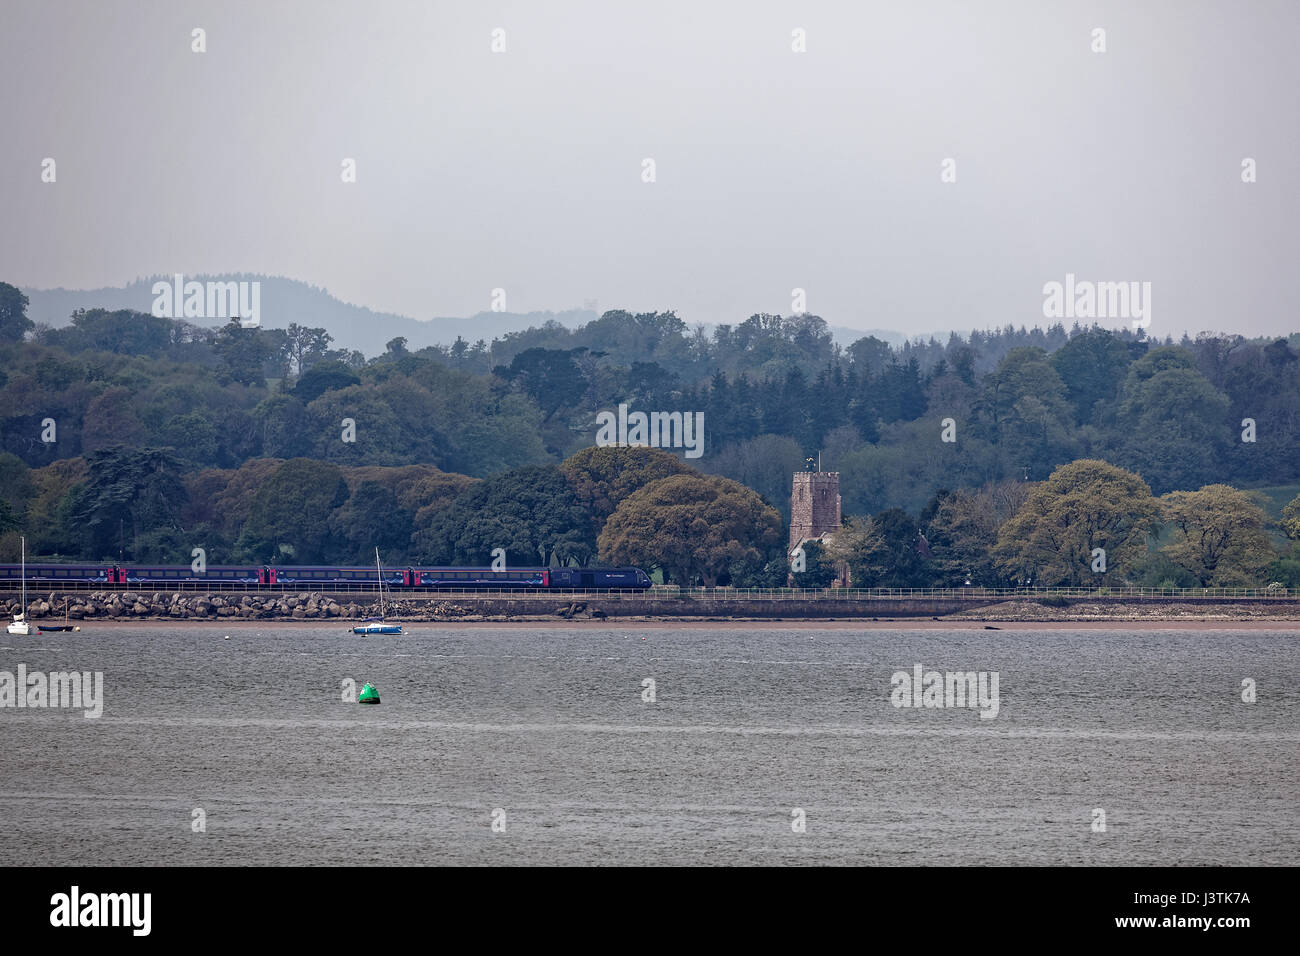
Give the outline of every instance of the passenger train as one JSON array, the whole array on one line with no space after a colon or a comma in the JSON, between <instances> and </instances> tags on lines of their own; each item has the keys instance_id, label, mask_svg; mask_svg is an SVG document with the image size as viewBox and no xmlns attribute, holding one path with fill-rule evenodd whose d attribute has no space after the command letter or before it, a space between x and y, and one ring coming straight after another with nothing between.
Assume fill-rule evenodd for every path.
<instances>
[{"instance_id":1,"label":"passenger train","mask_svg":"<svg viewBox=\"0 0 1300 956\"><path fill-rule=\"evenodd\" d=\"M26 572L28 583L128 585L161 587L182 584L294 585L319 589L335 585L374 585L377 579L375 567L280 566L243 567L211 566L201 575L188 566L27 564ZM412 568L383 570L384 585L390 588L461 590L500 589L555 590L580 589L609 589L646 590L652 585L649 576L639 568L520 568L498 571L489 568L457 567ZM0 582L20 583L22 574L19 565L0 565Z\"/></svg>"}]
</instances>

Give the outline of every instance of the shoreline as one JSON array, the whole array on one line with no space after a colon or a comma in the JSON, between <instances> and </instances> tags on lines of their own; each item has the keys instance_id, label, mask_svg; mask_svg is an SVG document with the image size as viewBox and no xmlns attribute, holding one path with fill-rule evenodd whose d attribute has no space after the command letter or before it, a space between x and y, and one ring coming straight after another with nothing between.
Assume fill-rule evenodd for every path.
<instances>
[{"instance_id":1,"label":"shoreline","mask_svg":"<svg viewBox=\"0 0 1300 956\"><path fill-rule=\"evenodd\" d=\"M1023 598L973 604L941 598L826 601L796 600L785 603L737 600L559 599L487 597L479 600L399 600L383 608L391 622L414 628L424 626L445 628L508 627L607 630L632 627L704 629L996 629L1017 627L1094 629L1147 627L1170 629L1248 628L1300 630L1300 599L1127 599L1102 596L1056 602ZM65 597L56 592L28 603L28 621L38 628L65 624L58 605L71 600L66 623L83 629L173 625L281 627L295 625L348 632L356 624L381 617L380 605L317 592L271 597L249 594L171 593L101 592ZM0 611L17 612L19 603L0 601Z\"/></svg>"},{"instance_id":2,"label":"shoreline","mask_svg":"<svg viewBox=\"0 0 1300 956\"><path fill-rule=\"evenodd\" d=\"M1157 619L1153 618L1063 621L1002 620L996 619L968 620L955 619L923 620L915 618L863 619L768 619L615 618L607 620L570 620L544 617L533 620L521 618L486 620L399 621L408 632L402 636L412 636L424 630L474 629L478 630L513 629L576 630L598 632L629 630L910 630L954 631L959 630L1057 631L1086 630L1300 631L1300 618ZM101 629L120 630L135 628L197 627L209 630L244 631L252 629L335 630L350 634L352 626L343 622L292 619L284 620L141 619L91 621L78 632L46 632L43 636L85 635ZM395 635L354 635L378 639Z\"/></svg>"}]
</instances>

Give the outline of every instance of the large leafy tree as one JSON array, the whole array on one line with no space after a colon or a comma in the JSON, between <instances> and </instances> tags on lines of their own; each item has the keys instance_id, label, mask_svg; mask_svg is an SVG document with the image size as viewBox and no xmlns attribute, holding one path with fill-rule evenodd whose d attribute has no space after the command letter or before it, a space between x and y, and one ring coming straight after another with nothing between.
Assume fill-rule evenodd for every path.
<instances>
[{"instance_id":1,"label":"large leafy tree","mask_svg":"<svg viewBox=\"0 0 1300 956\"><path fill-rule=\"evenodd\" d=\"M167 421L156 433L160 442L175 450L178 455L190 463L197 465L209 465L216 462L221 439L219 431L208 416L197 411L174 416Z\"/></svg>"},{"instance_id":2,"label":"large leafy tree","mask_svg":"<svg viewBox=\"0 0 1300 956\"><path fill-rule=\"evenodd\" d=\"M10 503L20 515L25 510L27 501L36 493L30 469L19 457L8 452L0 452L0 497Z\"/></svg>"},{"instance_id":3,"label":"large leafy tree","mask_svg":"<svg viewBox=\"0 0 1300 956\"><path fill-rule=\"evenodd\" d=\"M1123 580L1134 571L1138 558L1145 552L1147 539L1159 524L1159 507L1147 484L1138 476L1100 460L1080 460L1057 468L1046 481L1034 487L1023 506L1000 529L994 551L1000 570L1017 581L1030 581L1039 585L1101 585ZM1105 572L1093 569L1101 567L1094 549L1104 550Z\"/></svg>"},{"instance_id":4,"label":"large leafy tree","mask_svg":"<svg viewBox=\"0 0 1300 956\"><path fill-rule=\"evenodd\" d=\"M1300 495L1298 495L1281 510L1279 526L1290 542L1289 549L1280 555L1268 568L1268 580L1283 583L1289 587L1300 588Z\"/></svg>"},{"instance_id":5,"label":"large leafy tree","mask_svg":"<svg viewBox=\"0 0 1300 956\"><path fill-rule=\"evenodd\" d=\"M7 500L0 498L0 534L17 529L22 525L18 516L11 505Z\"/></svg>"},{"instance_id":6,"label":"large leafy tree","mask_svg":"<svg viewBox=\"0 0 1300 956\"><path fill-rule=\"evenodd\" d=\"M233 319L220 329L214 347L221 360L222 377L243 385L261 387L265 386L265 367L272 354L271 345L258 328L243 328L237 319Z\"/></svg>"},{"instance_id":7,"label":"large leafy tree","mask_svg":"<svg viewBox=\"0 0 1300 956\"><path fill-rule=\"evenodd\" d=\"M327 353L333 338L325 329L302 326L296 323L290 323L285 333L281 348L282 359L285 364L291 366L293 372L301 376ZM304 398L305 402L312 399Z\"/></svg>"},{"instance_id":8,"label":"large leafy tree","mask_svg":"<svg viewBox=\"0 0 1300 956\"><path fill-rule=\"evenodd\" d=\"M995 562L993 552L997 542L999 528L1017 512L1029 495L1030 484L1010 481L987 485L975 490L962 489L939 492L928 511L924 532L932 553L931 570L936 585L957 587L967 585L990 587L1005 586L1011 583Z\"/></svg>"},{"instance_id":9,"label":"large leafy tree","mask_svg":"<svg viewBox=\"0 0 1300 956\"><path fill-rule=\"evenodd\" d=\"M181 464L169 451L156 449L134 449L123 446L112 446L86 455L86 479L70 491L65 506L71 535L82 557L96 559L133 557L134 543L142 534L166 528L179 528L181 510L186 500L186 491L181 476Z\"/></svg>"},{"instance_id":10,"label":"large leafy tree","mask_svg":"<svg viewBox=\"0 0 1300 956\"><path fill-rule=\"evenodd\" d=\"M288 458L306 456L312 448L311 432L312 423L305 407L296 395L276 392L257 405L252 412L252 418L255 423L257 440L261 453L269 457Z\"/></svg>"},{"instance_id":11,"label":"large leafy tree","mask_svg":"<svg viewBox=\"0 0 1300 956\"><path fill-rule=\"evenodd\" d=\"M424 357L409 354L397 360L375 361L362 376L369 391L378 390L393 413L394 424L415 444L405 450L406 461L430 461L447 471L483 477L526 465L549 460L541 435L542 414L531 398L521 393L498 395L491 386L489 378L451 369ZM345 391L325 393L313 406L342 395Z\"/></svg>"},{"instance_id":12,"label":"large leafy tree","mask_svg":"<svg viewBox=\"0 0 1300 956\"><path fill-rule=\"evenodd\" d=\"M586 349L560 350L540 348L530 348L514 356L509 366L498 366L493 373L531 397L542 410L544 422L562 408L576 404L582 397L586 389L586 381L574 357L575 353Z\"/></svg>"},{"instance_id":13,"label":"large leafy tree","mask_svg":"<svg viewBox=\"0 0 1300 956\"><path fill-rule=\"evenodd\" d=\"M121 445L139 447L149 442L148 430L138 416L139 400L135 393L126 387L114 386L104 390L87 404L83 422L83 445L89 452ZM163 444L162 436L158 436L159 444Z\"/></svg>"},{"instance_id":14,"label":"large leafy tree","mask_svg":"<svg viewBox=\"0 0 1300 956\"><path fill-rule=\"evenodd\" d=\"M1013 471L1026 471L1036 477L1047 473L1056 463L1071 458L1077 447L1073 412L1066 398L1066 387L1041 347L1014 348L984 380L982 394L975 404L979 419L978 435L999 446L1007 467Z\"/></svg>"},{"instance_id":15,"label":"large leafy tree","mask_svg":"<svg viewBox=\"0 0 1300 956\"><path fill-rule=\"evenodd\" d=\"M163 317L127 309L110 311L100 308L78 310L72 314L70 326L56 331L52 337L53 344L63 345L71 351L102 351L123 355L146 356L159 356L165 353L172 345L188 338L192 327L186 323Z\"/></svg>"},{"instance_id":16,"label":"large leafy tree","mask_svg":"<svg viewBox=\"0 0 1300 956\"><path fill-rule=\"evenodd\" d=\"M1193 356L1182 349L1170 347L1154 350L1132 365L1127 376L1110 442L1120 463L1140 473L1158 493L1196 487L1215 476L1215 462L1222 459L1230 434L1227 423L1230 400L1213 386L1196 368Z\"/></svg>"},{"instance_id":17,"label":"large leafy tree","mask_svg":"<svg viewBox=\"0 0 1300 956\"><path fill-rule=\"evenodd\" d=\"M1195 491L1176 491L1163 496L1160 502L1165 521L1174 528L1174 540L1162 548L1162 553L1176 564L1192 573L1202 585L1225 586L1247 586L1256 582L1264 568L1276 557L1265 529L1268 518L1253 494L1222 484L1212 484Z\"/></svg>"},{"instance_id":18,"label":"large leafy tree","mask_svg":"<svg viewBox=\"0 0 1300 956\"><path fill-rule=\"evenodd\" d=\"M1066 397L1073 409L1075 421L1080 424L1090 422L1096 403L1114 400L1132 357L1126 345L1107 329L1094 328L1072 336L1067 343L1050 355L1050 363L1066 387Z\"/></svg>"},{"instance_id":19,"label":"large leafy tree","mask_svg":"<svg viewBox=\"0 0 1300 956\"><path fill-rule=\"evenodd\" d=\"M595 532L589 511L585 510L557 465L531 466L516 469L469 486L449 508L434 517L429 534L421 536L425 549L422 559L480 566L491 564L494 549L504 549L507 567L576 563L586 564L595 552Z\"/></svg>"},{"instance_id":20,"label":"large leafy tree","mask_svg":"<svg viewBox=\"0 0 1300 956\"><path fill-rule=\"evenodd\" d=\"M1282 508L1280 525L1285 535L1291 540L1300 541L1300 495L1298 495Z\"/></svg>"},{"instance_id":21,"label":"large leafy tree","mask_svg":"<svg viewBox=\"0 0 1300 956\"><path fill-rule=\"evenodd\" d=\"M293 390L293 396L305 404L311 402L326 392L361 384L361 380L351 368L339 361L321 361L313 365L298 378Z\"/></svg>"},{"instance_id":22,"label":"large leafy tree","mask_svg":"<svg viewBox=\"0 0 1300 956\"><path fill-rule=\"evenodd\" d=\"M834 557L830 555L820 541L810 540L804 542L802 546L804 554L804 570L800 572L793 572L793 586L799 588L821 589L830 587L838 579L838 571Z\"/></svg>"},{"instance_id":23,"label":"large leafy tree","mask_svg":"<svg viewBox=\"0 0 1300 956\"><path fill-rule=\"evenodd\" d=\"M444 563L451 561L444 525L445 514L453 507L457 498L479 481L464 475L439 472L420 479L405 492L398 490L399 500L407 501L410 508L414 509L413 532L411 538L411 551L417 560Z\"/></svg>"},{"instance_id":24,"label":"large leafy tree","mask_svg":"<svg viewBox=\"0 0 1300 956\"><path fill-rule=\"evenodd\" d=\"M336 553L330 521L333 511L348 500L348 488L338 467L330 463L298 458L281 463L260 485L252 496L248 517L239 544L256 559L292 564L311 564L327 560Z\"/></svg>"},{"instance_id":25,"label":"large leafy tree","mask_svg":"<svg viewBox=\"0 0 1300 956\"><path fill-rule=\"evenodd\" d=\"M887 364L893 360L893 351L888 343L874 336L869 335L859 339L848 346L847 351L859 373L860 378L869 378L880 374Z\"/></svg>"},{"instance_id":26,"label":"large leafy tree","mask_svg":"<svg viewBox=\"0 0 1300 956\"><path fill-rule=\"evenodd\" d=\"M238 536L249 519L254 500L259 490L285 461L275 458L256 458L245 461L237 470L208 469L187 475L187 487L190 491L190 502L185 511L186 519L196 524L212 524L233 540Z\"/></svg>"},{"instance_id":27,"label":"large leafy tree","mask_svg":"<svg viewBox=\"0 0 1300 956\"><path fill-rule=\"evenodd\" d=\"M34 328L34 323L26 316L26 309L29 303L28 297L16 287L0 281L0 341L21 341L26 333Z\"/></svg>"},{"instance_id":28,"label":"large leafy tree","mask_svg":"<svg viewBox=\"0 0 1300 956\"><path fill-rule=\"evenodd\" d=\"M591 446L578 451L563 462L560 467L583 508L588 511L597 530L603 527L608 518L627 497L654 481L676 474L690 474L694 471L674 455L661 449L641 446L627 447L603 447Z\"/></svg>"},{"instance_id":29,"label":"large leafy tree","mask_svg":"<svg viewBox=\"0 0 1300 956\"><path fill-rule=\"evenodd\" d=\"M405 430L398 415L377 389L354 386L324 393L307 407L312 454L315 458L350 464L368 463L386 465L406 464L415 461L428 461L428 452L421 454L416 448L415 437Z\"/></svg>"},{"instance_id":30,"label":"large leafy tree","mask_svg":"<svg viewBox=\"0 0 1300 956\"><path fill-rule=\"evenodd\" d=\"M1237 482L1264 483L1289 483L1300 475L1300 354L1283 338L1263 346L1240 347L1232 350L1223 388L1233 403L1229 423L1231 456L1219 466ZM1237 441L1247 418L1254 423L1254 441Z\"/></svg>"},{"instance_id":31,"label":"large leafy tree","mask_svg":"<svg viewBox=\"0 0 1300 956\"><path fill-rule=\"evenodd\" d=\"M854 587L914 587L929 584L927 561L921 550L920 532L916 519L899 508L887 509L872 517L852 519L843 531L834 536L829 550L833 557L847 563Z\"/></svg>"},{"instance_id":32,"label":"large leafy tree","mask_svg":"<svg viewBox=\"0 0 1300 956\"><path fill-rule=\"evenodd\" d=\"M941 442L941 424L938 416L917 421L886 426L881 444L864 446L841 457L837 463L845 512L852 514L877 513L891 507L899 507L911 513L918 513L939 489L946 487L978 486L1001 477L1003 473L997 447L972 435L962 420L957 423L958 442Z\"/></svg>"},{"instance_id":33,"label":"large leafy tree","mask_svg":"<svg viewBox=\"0 0 1300 956\"><path fill-rule=\"evenodd\" d=\"M69 506L74 500L74 494L89 475L85 458L58 459L46 466L32 470L30 474L33 492L27 503L24 525L26 529L28 554L67 555L81 555L80 529L72 522Z\"/></svg>"},{"instance_id":34,"label":"large leafy tree","mask_svg":"<svg viewBox=\"0 0 1300 956\"><path fill-rule=\"evenodd\" d=\"M599 537L600 556L605 562L663 569L666 578L686 587L700 581L711 587L730 566L741 560L756 561L763 557L781 537L781 516L755 493L731 479L682 473L655 481L626 498L611 515Z\"/></svg>"},{"instance_id":35,"label":"large leafy tree","mask_svg":"<svg viewBox=\"0 0 1300 956\"><path fill-rule=\"evenodd\" d=\"M453 428L448 437L450 447L445 460L438 463L445 469L475 476L491 475L530 464L545 462L548 456L540 434L541 415L536 406L527 396L515 394L468 409L464 415L447 417Z\"/></svg>"},{"instance_id":36,"label":"large leafy tree","mask_svg":"<svg viewBox=\"0 0 1300 956\"><path fill-rule=\"evenodd\" d=\"M385 561L404 562L410 549L414 514L400 504L394 491L377 481L368 480L362 482L344 505L335 511L331 517L331 526L347 545L336 549L340 560L352 562L367 562L373 559L375 548L379 548Z\"/></svg>"}]
</instances>

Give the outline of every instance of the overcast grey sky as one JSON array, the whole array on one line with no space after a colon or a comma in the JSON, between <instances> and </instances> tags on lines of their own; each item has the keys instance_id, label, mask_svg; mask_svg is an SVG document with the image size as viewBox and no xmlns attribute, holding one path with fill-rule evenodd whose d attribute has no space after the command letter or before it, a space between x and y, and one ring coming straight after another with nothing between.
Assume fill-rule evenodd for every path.
<instances>
[{"instance_id":1,"label":"overcast grey sky","mask_svg":"<svg viewBox=\"0 0 1300 956\"><path fill-rule=\"evenodd\" d=\"M0 280L31 287L120 285L140 275L247 271L301 278L351 302L422 318L484 311L494 288L505 288L509 311L576 308L674 309L689 322L737 322L757 311L791 313L791 289L806 289L808 309L835 324L913 332L1043 322L1043 283L1064 278L1152 283L1152 334L1211 329L1266 334L1296 331L1299 2L1273 2L570 2L133 2L0 0ZM343 158L356 158L357 182L341 182ZM1242 183L1243 158L1256 159L1258 182ZM941 162L955 158L957 182L941 183ZM191 52L193 28L205 29L207 53ZM57 182L40 181L45 157L56 160ZM505 53L491 52L493 29L505 30ZM655 160L656 182L642 182L643 158ZM792 51L794 29L806 30L806 53ZM1105 29L1106 53L1092 52L1096 27Z\"/></svg>"}]
</instances>

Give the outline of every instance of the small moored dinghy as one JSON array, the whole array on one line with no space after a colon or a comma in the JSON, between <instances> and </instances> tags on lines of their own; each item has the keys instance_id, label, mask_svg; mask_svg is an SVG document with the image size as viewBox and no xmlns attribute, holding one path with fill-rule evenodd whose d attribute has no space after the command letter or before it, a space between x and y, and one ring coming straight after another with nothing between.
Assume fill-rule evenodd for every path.
<instances>
[{"instance_id":1,"label":"small moored dinghy","mask_svg":"<svg viewBox=\"0 0 1300 956\"><path fill-rule=\"evenodd\" d=\"M59 632L80 631L80 626L70 624L68 617L69 613L69 601L65 598L65 620L63 625L55 625L43 623L38 624L38 628L41 633L50 632Z\"/></svg>"}]
</instances>

